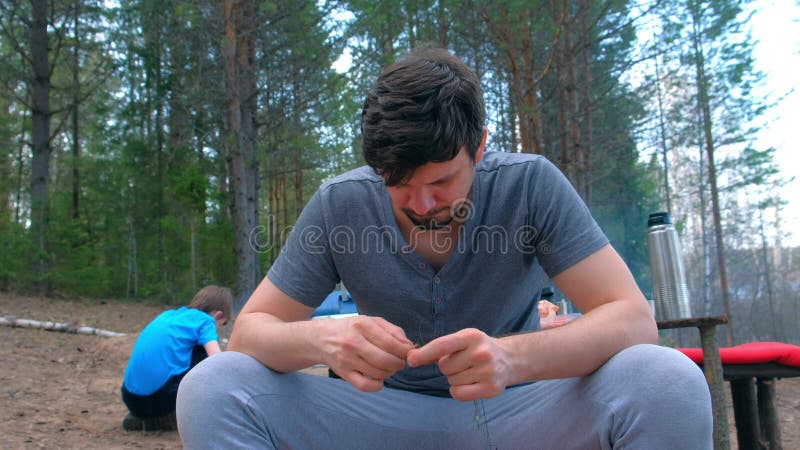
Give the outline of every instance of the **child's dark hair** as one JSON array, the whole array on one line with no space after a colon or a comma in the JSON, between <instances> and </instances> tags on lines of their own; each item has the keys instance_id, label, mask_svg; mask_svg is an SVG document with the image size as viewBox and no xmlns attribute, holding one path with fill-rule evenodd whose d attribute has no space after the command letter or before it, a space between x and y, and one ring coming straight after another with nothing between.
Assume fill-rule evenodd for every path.
<instances>
[{"instance_id":1,"label":"child's dark hair","mask_svg":"<svg viewBox=\"0 0 800 450\"><path fill-rule=\"evenodd\" d=\"M221 311L226 322L232 318L233 298L229 288L214 285L210 285L201 289L196 293L188 306L205 312L210 314L216 311Z\"/></svg>"},{"instance_id":2,"label":"child's dark hair","mask_svg":"<svg viewBox=\"0 0 800 450\"><path fill-rule=\"evenodd\" d=\"M444 49L426 47L415 50L384 70L369 93L362 109L362 150L366 162L383 177L388 187L409 180L416 168L430 162L442 162L452 160L464 146L473 161L483 138L485 115L485 106L479 79L461 60Z\"/></svg>"}]
</instances>

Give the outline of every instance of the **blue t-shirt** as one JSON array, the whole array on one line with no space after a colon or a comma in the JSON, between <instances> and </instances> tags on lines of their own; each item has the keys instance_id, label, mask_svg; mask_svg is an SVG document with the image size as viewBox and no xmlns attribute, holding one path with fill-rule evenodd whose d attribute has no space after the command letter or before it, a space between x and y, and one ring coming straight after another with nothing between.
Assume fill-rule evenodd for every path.
<instances>
[{"instance_id":1,"label":"blue t-shirt","mask_svg":"<svg viewBox=\"0 0 800 450\"><path fill-rule=\"evenodd\" d=\"M269 278L279 289L306 305L316 308L340 280L344 283L354 298L359 313L381 317L403 328L408 338L421 346L435 338L469 327L477 328L492 336L538 329L538 314L535 308L544 279L558 274L606 245L608 241L583 202L563 174L542 156L493 152L486 154L477 167L467 208L462 211L463 223L455 248L446 264L438 272L414 251L414 242L407 242L396 223L389 194L381 177L367 166L346 173L323 184L304 209L280 254L268 273ZM447 380L434 365L417 368L405 368L384 382L391 387L438 395L447 395Z\"/></svg>"},{"instance_id":2,"label":"blue t-shirt","mask_svg":"<svg viewBox=\"0 0 800 450\"><path fill-rule=\"evenodd\" d=\"M124 386L131 393L144 396L152 394L162 387L170 378L188 371L190 367L193 348L197 345L204 345L209 342L218 340L215 319L211 315L194 308L183 307L163 312L145 327L137 339L127 366L124 377Z\"/></svg>"}]
</instances>

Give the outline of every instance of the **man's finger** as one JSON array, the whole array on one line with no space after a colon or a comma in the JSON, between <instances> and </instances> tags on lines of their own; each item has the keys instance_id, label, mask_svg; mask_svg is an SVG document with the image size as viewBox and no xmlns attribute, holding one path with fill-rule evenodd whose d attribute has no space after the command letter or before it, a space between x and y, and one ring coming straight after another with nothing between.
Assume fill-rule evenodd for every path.
<instances>
[{"instance_id":1,"label":"man's finger","mask_svg":"<svg viewBox=\"0 0 800 450\"><path fill-rule=\"evenodd\" d=\"M392 336L396 339L403 344L408 344L413 346L413 343L407 338L403 329L395 325L380 317L376 317L376 322Z\"/></svg>"},{"instance_id":2,"label":"man's finger","mask_svg":"<svg viewBox=\"0 0 800 450\"><path fill-rule=\"evenodd\" d=\"M439 369L443 375L448 376L462 372L471 368L474 364L467 352L463 351L459 351L454 353L450 353L438 359Z\"/></svg>"},{"instance_id":3,"label":"man's finger","mask_svg":"<svg viewBox=\"0 0 800 450\"><path fill-rule=\"evenodd\" d=\"M480 399L493 397L495 395L489 395L485 386L475 383L477 384L469 384L450 387L450 393L453 398L459 401L465 402Z\"/></svg>"},{"instance_id":4,"label":"man's finger","mask_svg":"<svg viewBox=\"0 0 800 450\"><path fill-rule=\"evenodd\" d=\"M358 322L357 326L360 330L364 338L370 343L382 351L402 360L406 359L408 351L413 348L413 344L405 338L404 333L402 335L402 339L398 339L396 333L392 333L387 327L394 327L390 324L381 318L370 317L369 320Z\"/></svg>"},{"instance_id":5,"label":"man's finger","mask_svg":"<svg viewBox=\"0 0 800 450\"><path fill-rule=\"evenodd\" d=\"M403 351L401 357L396 355L375 345L370 343L359 351L358 356L368 365L388 373L382 377L384 378L404 368L406 364L405 360L408 350L412 349L408 345Z\"/></svg>"},{"instance_id":6,"label":"man's finger","mask_svg":"<svg viewBox=\"0 0 800 450\"><path fill-rule=\"evenodd\" d=\"M350 371L343 378L359 390L365 392L377 392L383 388L383 380L375 378L357 371Z\"/></svg>"},{"instance_id":7,"label":"man's finger","mask_svg":"<svg viewBox=\"0 0 800 450\"><path fill-rule=\"evenodd\" d=\"M433 340L421 348L409 350L407 360L410 367L417 367L434 363L440 360L444 356L466 349L469 342L459 334L450 334Z\"/></svg>"},{"instance_id":8,"label":"man's finger","mask_svg":"<svg viewBox=\"0 0 800 450\"><path fill-rule=\"evenodd\" d=\"M448 384L452 387L462 386L476 384L481 381L479 374L473 370L467 370L455 374L447 375Z\"/></svg>"}]
</instances>

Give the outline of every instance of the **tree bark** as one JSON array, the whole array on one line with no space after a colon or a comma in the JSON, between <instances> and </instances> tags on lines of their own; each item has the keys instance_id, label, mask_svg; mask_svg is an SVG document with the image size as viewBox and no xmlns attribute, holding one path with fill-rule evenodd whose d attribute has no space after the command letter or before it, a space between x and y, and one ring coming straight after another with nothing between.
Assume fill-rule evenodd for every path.
<instances>
[{"instance_id":1,"label":"tree bark","mask_svg":"<svg viewBox=\"0 0 800 450\"><path fill-rule=\"evenodd\" d=\"M438 41L439 45L443 48L447 48L448 44L448 23L446 17L447 12L444 3L445 0L437 0L437 23Z\"/></svg>"},{"instance_id":2,"label":"tree bark","mask_svg":"<svg viewBox=\"0 0 800 450\"><path fill-rule=\"evenodd\" d=\"M727 346L733 346L735 342L734 335L734 324L731 312L729 288L725 258L725 247L721 222L721 216L714 155L715 151L715 143L712 132L712 120L708 92L708 81L705 74L704 56L700 41L699 19L694 11L693 16L693 31L692 35L693 41L696 76L698 91L698 102L701 113L704 140L708 166L708 175L710 185L714 228L717 246L717 256L721 290L725 312L728 317L727 336Z\"/></svg>"},{"instance_id":3,"label":"tree bark","mask_svg":"<svg viewBox=\"0 0 800 450\"><path fill-rule=\"evenodd\" d=\"M576 53L577 49L574 40L573 20L566 0L562 0L562 12L565 17L563 24L561 35L563 42L563 52L565 75L565 83L564 87L566 95L568 116L567 118L569 134L570 150L572 163L568 172L577 192L586 201L585 194L584 177L585 165L583 149L581 143L581 135L579 119L580 115L578 106L576 64Z\"/></svg>"},{"instance_id":4,"label":"tree bark","mask_svg":"<svg viewBox=\"0 0 800 450\"><path fill-rule=\"evenodd\" d=\"M558 38L555 42L553 59L555 68L556 114L556 131L559 157L558 164L560 169L574 185L574 155L570 150L568 141L569 123L569 116L567 94L567 70L566 72L567 45L565 42L565 34L562 30ZM565 6L563 1L558 1L558 7L554 7L552 12L554 23L558 23L558 17L565 14L564 9Z\"/></svg>"},{"instance_id":5,"label":"tree bark","mask_svg":"<svg viewBox=\"0 0 800 450\"><path fill-rule=\"evenodd\" d=\"M268 177L269 181L269 189L270 197L269 201L270 205L269 222L272 247L270 256L273 261L277 258L282 244L280 237L280 233L281 225L279 219L279 200L277 175L271 172ZM277 167L273 160L272 167Z\"/></svg>"},{"instance_id":6,"label":"tree bark","mask_svg":"<svg viewBox=\"0 0 800 450\"><path fill-rule=\"evenodd\" d=\"M35 256L35 270L37 277L37 288L44 293L50 289L46 277L49 268L47 239L49 216L49 201L48 188L51 153L50 140L50 127L51 117L50 100L51 76L47 33L49 2L45 0L32 0L32 18L30 32L30 45L33 74L31 84L32 139L33 143L30 181L31 197L31 228L37 254Z\"/></svg>"},{"instance_id":7,"label":"tree bark","mask_svg":"<svg viewBox=\"0 0 800 450\"><path fill-rule=\"evenodd\" d=\"M81 96L80 69L80 41L79 26L80 8L81 2L75 2L73 12L73 56L72 75L73 79L72 96L72 185L72 192L71 215L74 221L80 218L80 153L81 149L80 144L80 123L79 119Z\"/></svg>"},{"instance_id":8,"label":"tree bark","mask_svg":"<svg viewBox=\"0 0 800 450\"><path fill-rule=\"evenodd\" d=\"M509 87L512 101L518 114L518 120L521 151L525 153L532 153L541 154L542 150L539 111L539 103L537 97L539 87L532 47L532 41L528 21L532 20L532 11L530 7L524 7L517 11L510 11L507 5L497 5L499 18L495 18L494 14L484 11L484 17L490 30L501 48L503 62L509 75ZM514 30L525 30L517 34Z\"/></svg>"},{"instance_id":9,"label":"tree bark","mask_svg":"<svg viewBox=\"0 0 800 450\"><path fill-rule=\"evenodd\" d=\"M580 50L580 68L581 72L580 99L580 115L582 127L581 140L581 146L583 150L583 161L582 174L584 190L584 199L587 205L591 209L593 197L593 149L594 145L593 134L593 117L592 110L593 106L591 97L593 80L590 63L591 37L587 17L591 7L594 2L590 0L581 0L579 3L578 22Z\"/></svg>"},{"instance_id":10,"label":"tree bark","mask_svg":"<svg viewBox=\"0 0 800 450\"><path fill-rule=\"evenodd\" d=\"M250 234L256 228L255 181L254 167L255 155L254 147L255 143L255 82L253 70L254 50L250 34L244 30L245 19L256 11L243 7L242 1L224 0L225 37L223 44L227 107L228 143L230 147L234 219L236 233L237 293L240 298L245 298L256 289L259 269L256 250L250 245Z\"/></svg>"},{"instance_id":11,"label":"tree bark","mask_svg":"<svg viewBox=\"0 0 800 450\"><path fill-rule=\"evenodd\" d=\"M763 265L762 269L767 291L767 297L770 314L772 319L773 335L778 341L785 341L786 337L783 331L782 321L782 317L776 317L776 309L780 311L781 308L776 308L773 282L772 277L773 267L770 261L766 234L764 225L763 210L763 206L759 208L759 232L761 240L761 256Z\"/></svg>"},{"instance_id":12,"label":"tree bark","mask_svg":"<svg viewBox=\"0 0 800 450\"><path fill-rule=\"evenodd\" d=\"M24 150L25 146L24 142L20 142L17 147L16 162L17 167L15 192L14 213L14 223L20 224L22 220L22 196L24 159Z\"/></svg>"},{"instance_id":13,"label":"tree bark","mask_svg":"<svg viewBox=\"0 0 800 450\"><path fill-rule=\"evenodd\" d=\"M11 186L11 160L12 142L11 133L5 129L0 129L0 228L11 221L11 206L10 202ZM0 114L4 118L10 116L10 103L0 97Z\"/></svg>"},{"instance_id":14,"label":"tree bark","mask_svg":"<svg viewBox=\"0 0 800 450\"><path fill-rule=\"evenodd\" d=\"M134 298L138 297L139 278L138 273L138 263L137 250L138 246L136 238L135 219L129 210L126 220L128 228L128 249L129 253L128 258L128 269L126 291L126 298L129 298L132 293Z\"/></svg>"},{"instance_id":15,"label":"tree bark","mask_svg":"<svg viewBox=\"0 0 800 450\"><path fill-rule=\"evenodd\" d=\"M711 301L712 269L712 259L708 231L707 218L707 205L705 183L705 162L704 147L701 145L699 149L699 167L698 186L700 205L700 220L703 255L703 299L705 315L710 317L712 309Z\"/></svg>"},{"instance_id":16,"label":"tree bark","mask_svg":"<svg viewBox=\"0 0 800 450\"><path fill-rule=\"evenodd\" d=\"M303 192L303 146L294 144L294 178L295 206L294 217L295 221L299 217L304 205ZM293 96L295 100L295 106L293 109L293 121L295 130L302 133L302 126L300 114L300 109L297 104L301 94L299 85L296 80L292 82L293 92Z\"/></svg>"},{"instance_id":17,"label":"tree bark","mask_svg":"<svg viewBox=\"0 0 800 450\"><path fill-rule=\"evenodd\" d=\"M659 68L658 55L655 55L654 60L656 79L658 114L659 132L662 158L663 168L663 182L665 198L666 212L672 213L669 173L668 152L666 133L666 127L664 117L663 102L661 84L662 82Z\"/></svg>"},{"instance_id":18,"label":"tree bark","mask_svg":"<svg viewBox=\"0 0 800 450\"><path fill-rule=\"evenodd\" d=\"M164 144L165 139L164 126L164 104L161 93L162 79L162 67L161 38L159 34L154 48L155 54L155 128L157 172L156 176L157 192L157 210L158 218L157 223L158 259L162 282L162 287L165 292L169 292L168 280L167 243L162 219L168 214L165 202L166 172L167 168Z\"/></svg>"},{"instance_id":19,"label":"tree bark","mask_svg":"<svg viewBox=\"0 0 800 450\"><path fill-rule=\"evenodd\" d=\"M198 270L197 263L197 218L193 211L188 218L190 235L190 279L191 287L193 292L198 290L197 283L197 274Z\"/></svg>"}]
</instances>

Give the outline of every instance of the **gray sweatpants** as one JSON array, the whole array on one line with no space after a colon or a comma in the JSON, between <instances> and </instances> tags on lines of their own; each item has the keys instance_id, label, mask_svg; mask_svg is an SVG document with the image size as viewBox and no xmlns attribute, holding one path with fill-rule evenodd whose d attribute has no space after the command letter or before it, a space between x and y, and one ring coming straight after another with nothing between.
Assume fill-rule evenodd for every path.
<instances>
[{"instance_id":1,"label":"gray sweatpants","mask_svg":"<svg viewBox=\"0 0 800 450\"><path fill-rule=\"evenodd\" d=\"M378 393L362 393L345 381L300 373L278 374L247 355L234 352L224 352L207 359L193 369L180 384L177 405L178 426L185 449L413 449L603 449L620 448L643 449L710 449L712 445L712 420L710 396L703 374L695 364L676 350L652 345L638 345L620 352L593 374L585 377L543 381L509 389L493 399L465 402L385 388Z\"/></svg>"}]
</instances>

